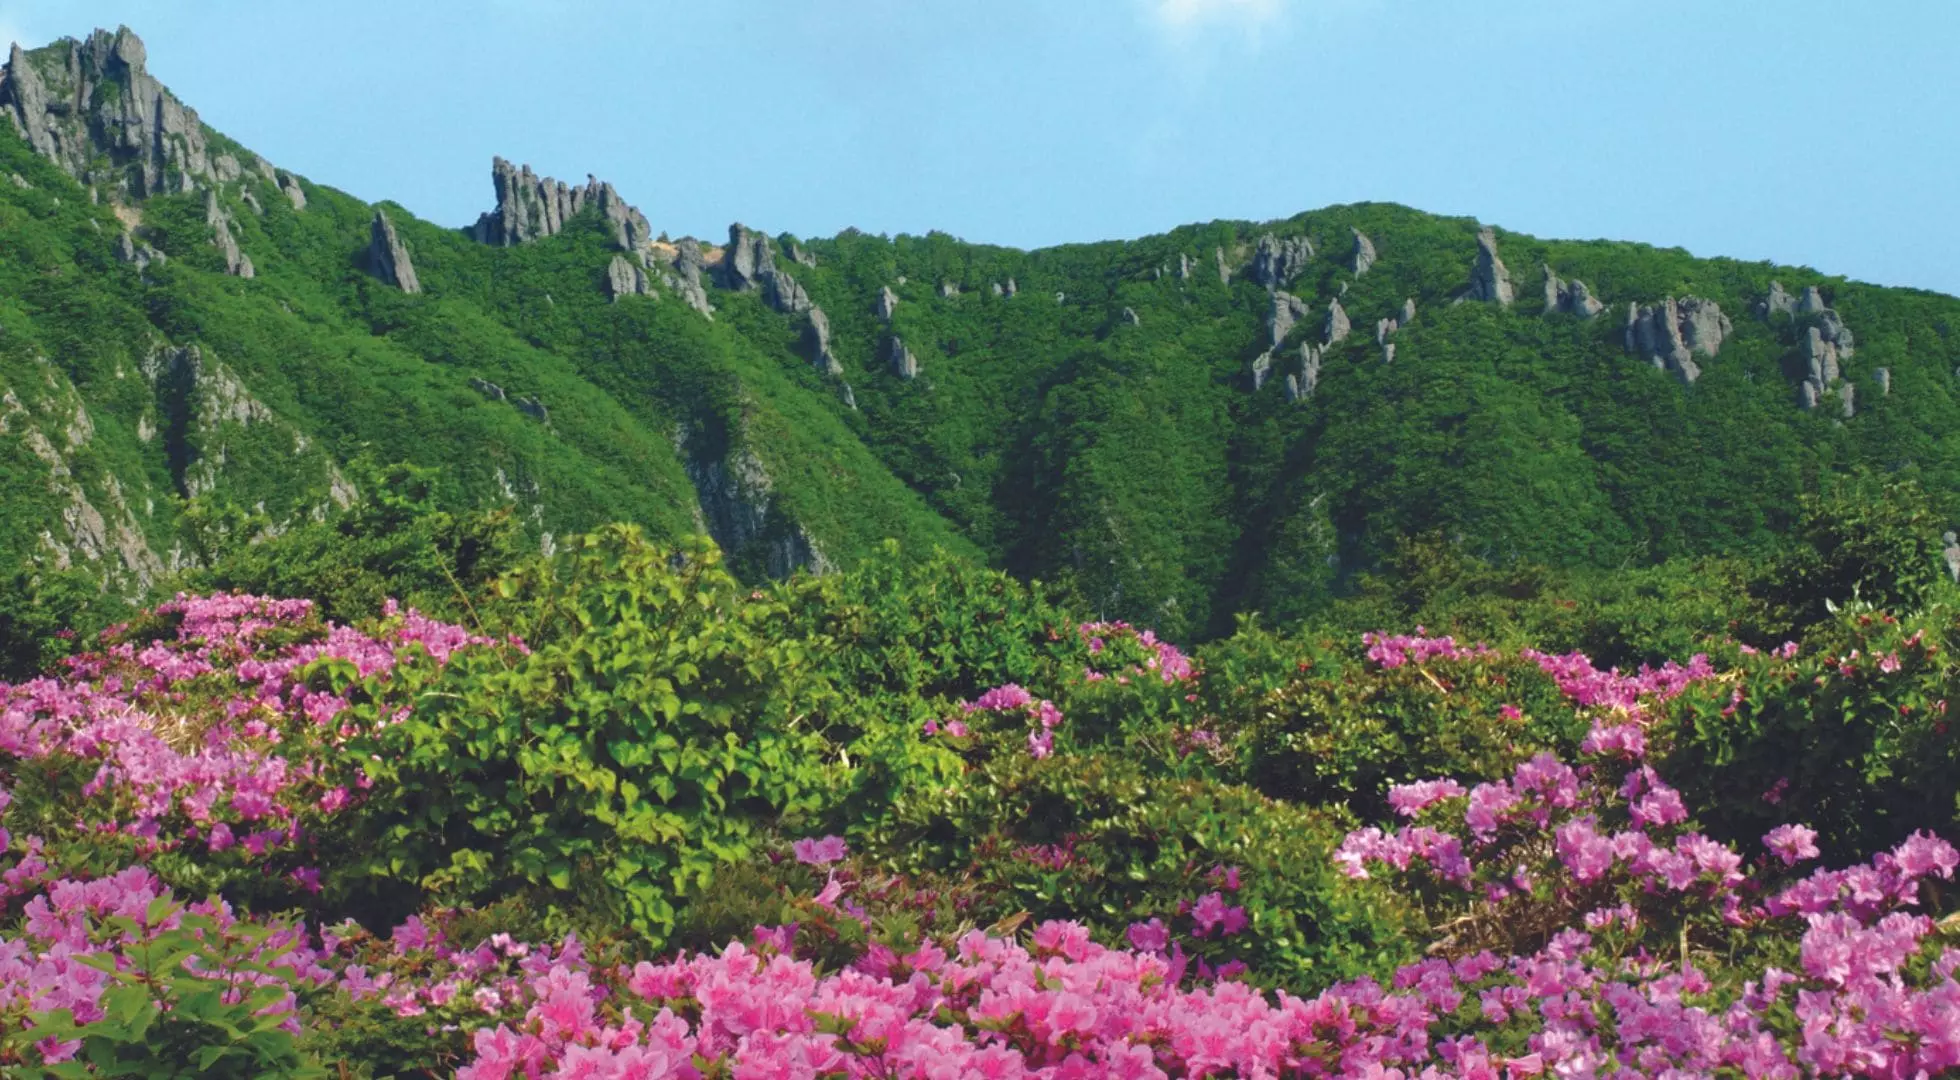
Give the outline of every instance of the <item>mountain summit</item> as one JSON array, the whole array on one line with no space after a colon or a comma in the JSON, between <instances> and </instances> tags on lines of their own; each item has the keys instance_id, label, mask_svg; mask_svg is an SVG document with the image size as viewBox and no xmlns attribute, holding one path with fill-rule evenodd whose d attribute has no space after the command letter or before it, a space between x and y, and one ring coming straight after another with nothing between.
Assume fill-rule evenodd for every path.
<instances>
[{"instance_id":1,"label":"mountain summit","mask_svg":"<svg viewBox=\"0 0 1960 1080\"><path fill-rule=\"evenodd\" d=\"M801 238L733 224L720 242L668 237L611 182L560 182L498 157L490 165L492 205L470 228L443 228L285 172L208 126L146 71L143 42L124 28L11 53L0 77L0 337L0 554L40 575L75 574L131 594L202 558L214 530L264 535L370 504L372 466L404 461L440 470L435 497L451 507L508 505L540 543L611 520L636 520L658 536L707 531L752 578L834 566L943 548L1065 586L1090 610L1191 636L1228 628L1235 612L1309 613L1413 534L1433 534L1485 559L1588 567L1745 550L1775 539L1797 494L1853 467L1915 471L1932 491L1960 492L1960 444L1953 439L1960 300L1778 267L1620 243L1551 241L1387 204L1339 205L1268 223L1218 221L1133 240L1018 251L943 236Z\"/></svg>"}]
</instances>

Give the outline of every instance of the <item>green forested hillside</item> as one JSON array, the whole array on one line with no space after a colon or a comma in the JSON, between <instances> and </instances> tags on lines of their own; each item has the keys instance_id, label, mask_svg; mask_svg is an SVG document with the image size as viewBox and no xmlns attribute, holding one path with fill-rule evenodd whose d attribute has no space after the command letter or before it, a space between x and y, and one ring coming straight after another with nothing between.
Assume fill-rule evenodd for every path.
<instances>
[{"instance_id":1,"label":"green forested hillside","mask_svg":"<svg viewBox=\"0 0 1960 1080\"><path fill-rule=\"evenodd\" d=\"M1496 231L1515 301L1471 300L1479 224L1381 203L1331 207L1273 223L1213 222L1142 239L1020 252L943 236L757 237L737 228L719 248L638 236L609 188L549 228L495 242L290 176L190 118L132 149L117 118L165 99L127 31L14 55L0 93L0 346L0 554L36 581L73 569L133 596L226 542L277 532L366 496L357 463L438 467L437 498L455 508L510 504L536 542L621 519L661 537L710 531L751 579L881 558L888 537L909 557L942 548L1065 587L1086 613L1137 620L1183 638L1228 631L1237 612L1306 616L1353 589L1406 538L1431 533L1463 554L1499 566L1618 567L1765 549L1789 528L1797 497L1859 468L1913 475L1949 515L1960 475L1954 416L1960 299L1628 243L1553 241ZM1718 304L1726 332L1691 352L1698 379L1629 347L1629 307L1695 297ZM421 291L397 288L372 251L377 207L399 232ZM1597 317L1545 309L1542 265L1605 303ZM1805 408L1806 336L1852 332ZM1307 239L1313 255L1275 273L1260 246ZM1775 283L1828 308L1761 311ZM1288 394L1307 346L1323 347L1311 393ZM1275 349L1269 319L1292 296L1302 312ZM822 312L837 371L822 370L809 305ZM1328 342L1327 309L1338 300L1353 332ZM1412 321L1377 344L1377 320L1400 318L1412 300ZM916 378L892 362L895 337L916 363ZM1357 274L1355 229L1377 257ZM711 314L685 299L696 274Z\"/></svg>"}]
</instances>

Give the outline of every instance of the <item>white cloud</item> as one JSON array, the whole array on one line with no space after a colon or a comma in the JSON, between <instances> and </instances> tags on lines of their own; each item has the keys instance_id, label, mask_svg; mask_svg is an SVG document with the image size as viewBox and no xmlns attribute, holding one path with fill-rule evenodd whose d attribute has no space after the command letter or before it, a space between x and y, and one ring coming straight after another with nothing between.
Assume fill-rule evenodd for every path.
<instances>
[{"instance_id":1,"label":"white cloud","mask_svg":"<svg viewBox=\"0 0 1960 1080\"><path fill-rule=\"evenodd\" d=\"M1175 38L1183 38L1200 31L1212 29L1236 29L1252 37L1279 20L1290 6L1287 0L1145 0L1151 19L1163 30Z\"/></svg>"}]
</instances>

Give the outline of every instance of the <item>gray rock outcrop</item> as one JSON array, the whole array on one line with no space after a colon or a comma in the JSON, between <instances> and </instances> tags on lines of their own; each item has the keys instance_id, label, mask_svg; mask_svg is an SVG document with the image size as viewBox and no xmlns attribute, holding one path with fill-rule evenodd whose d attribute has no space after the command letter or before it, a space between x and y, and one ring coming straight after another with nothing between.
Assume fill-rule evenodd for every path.
<instances>
[{"instance_id":1,"label":"gray rock outcrop","mask_svg":"<svg viewBox=\"0 0 1960 1080\"><path fill-rule=\"evenodd\" d=\"M1891 385L1891 373L1889 367L1878 367L1873 369L1873 376L1879 386L1881 396L1889 396Z\"/></svg>"},{"instance_id":2,"label":"gray rock outcrop","mask_svg":"<svg viewBox=\"0 0 1960 1080\"><path fill-rule=\"evenodd\" d=\"M1382 353L1382 362L1385 364L1393 364L1396 352L1396 344L1392 342L1388 342L1381 345Z\"/></svg>"},{"instance_id":3,"label":"gray rock outcrop","mask_svg":"<svg viewBox=\"0 0 1960 1080\"><path fill-rule=\"evenodd\" d=\"M1009 277L1005 284L1004 293L1007 298L1012 298L1018 294L1018 285L1015 278Z\"/></svg>"},{"instance_id":4,"label":"gray rock outcrop","mask_svg":"<svg viewBox=\"0 0 1960 1080\"><path fill-rule=\"evenodd\" d=\"M1301 347L1301 366L1299 372L1287 374L1285 381L1285 392L1289 402L1302 403L1312 396L1316 389L1321 371L1322 353L1313 346L1308 344Z\"/></svg>"},{"instance_id":5,"label":"gray rock outcrop","mask_svg":"<svg viewBox=\"0 0 1960 1080\"><path fill-rule=\"evenodd\" d=\"M1954 531L1947 531L1943 537L1943 557L1949 572L1950 578L1955 584L1960 584L1960 538Z\"/></svg>"},{"instance_id":6,"label":"gray rock outcrop","mask_svg":"<svg viewBox=\"0 0 1960 1080\"><path fill-rule=\"evenodd\" d=\"M1180 253L1176 275L1179 280L1188 280L1191 275L1192 264L1188 254Z\"/></svg>"},{"instance_id":7,"label":"gray rock outcrop","mask_svg":"<svg viewBox=\"0 0 1960 1080\"><path fill-rule=\"evenodd\" d=\"M1324 344L1331 345L1344 340L1349 334L1351 330L1350 322L1338 299L1333 299L1329 304L1324 330Z\"/></svg>"},{"instance_id":8,"label":"gray rock outcrop","mask_svg":"<svg viewBox=\"0 0 1960 1080\"><path fill-rule=\"evenodd\" d=\"M1838 387L1841 414L1842 418L1848 420L1854 418L1856 414L1855 399L1855 384L1848 382L1843 382Z\"/></svg>"},{"instance_id":9,"label":"gray rock outcrop","mask_svg":"<svg viewBox=\"0 0 1960 1080\"><path fill-rule=\"evenodd\" d=\"M1795 314L1808 314L1828 310L1828 306L1824 301L1818 288L1813 285L1805 288L1795 306Z\"/></svg>"},{"instance_id":10,"label":"gray rock outcrop","mask_svg":"<svg viewBox=\"0 0 1960 1080\"><path fill-rule=\"evenodd\" d=\"M831 349L829 320L821 308L812 306L808 311L805 332L805 339L811 351L813 365L819 372L832 377L840 377L844 371L843 366Z\"/></svg>"},{"instance_id":11,"label":"gray rock outcrop","mask_svg":"<svg viewBox=\"0 0 1960 1080\"><path fill-rule=\"evenodd\" d=\"M1377 259L1376 251L1370 239L1359 230L1350 228L1354 238L1349 267L1356 277L1365 275Z\"/></svg>"},{"instance_id":12,"label":"gray rock outcrop","mask_svg":"<svg viewBox=\"0 0 1960 1080\"><path fill-rule=\"evenodd\" d=\"M1558 277L1548 265L1543 265L1545 314L1563 313L1589 320L1597 316L1606 306L1594 296L1584 282L1576 279L1568 282Z\"/></svg>"},{"instance_id":13,"label":"gray rock outcrop","mask_svg":"<svg viewBox=\"0 0 1960 1080\"><path fill-rule=\"evenodd\" d=\"M220 251L227 274L248 279L255 277L255 270L249 257L242 252L231 230L234 221L229 213L219 201L215 190L207 189L205 208L206 224L213 229L213 245Z\"/></svg>"},{"instance_id":14,"label":"gray rock outcrop","mask_svg":"<svg viewBox=\"0 0 1960 1080\"><path fill-rule=\"evenodd\" d=\"M1140 326L1140 317L1134 309L1126 306L1122 310L1121 316L1123 321L1128 325L1133 326Z\"/></svg>"},{"instance_id":15,"label":"gray rock outcrop","mask_svg":"<svg viewBox=\"0 0 1960 1080\"><path fill-rule=\"evenodd\" d=\"M1271 297L1268 325L1271 348L1278 349L1295 325L1309 315L1310 310L1304 301L1284 291L1275 291Z\"/></svg>"},{"instance_id":16,"label":"gray rock outcrop","mask_svg":"<svg viewBox=\"0 0 1960 1080\"><path fill-rule=\"evenodd\" d=\"M1691 384L1699 377L1700 367L1693 357L1696 352L1713 359L1718 354L1724 338L1732 332L1732 323L1715 302L1690 296L1677 301L1671 296L1658 305L1648 306L1629 304L1625 332L1625 346L1628 351L1644 356L1658 368L1672 371Z\"/></svg>"},{"instance_id":17,"label":"gray rock outcrop","mask_svg":"<svg viewBox=\"0 0 1960 1080\"><path fill-rule=\"evenodd\" d=\"M1221 245L1215 249L1215 255L1216 265L1221 284L1229 284L1231 276L1231 269L1227 261L1224 250Z\"/></svg>"},{"instance_id":18,"label":"gray rock outcrop","mask_svg":"<svg viewBox=\"0 0 1960 1080\"><path fill-rule=\"evenodd\" d=\"M727 245L721 263L722 285L733 291L761 291L766 275L773 275L775 269L772 246L767 236L748 229L739 223L729 225Z\"/></svg>"},{"instance_id":19,"label":"gray rock outcrop","mask_svg":"<svg viewBox=\"0 0 1960 1080\"><path fill-rule=\"evenodd\" d=\"M1315 252L1310 241L1305 235L1281 239L1269 232L1259 237L1252 260L1250 272L1253 279L1269 289L1278 289L1288 284L1303 271ZM1221 267L1223 267L1223 256L1220 248Z\"/></svg>"},{"instance_id":20,"label":"gray rock outcrop","mask_svg":"<svg viewBox=\"0 0 1960 1080\"><path fill-rule=\"evenodd\" d=\"M1772 280L1765 298L1757 306L1757 314L1766 319L1777 314L1796 315L1796 299L1786 292L1780 282Z\"/></svg>"},{"instance_id":21,"label":"gray rock outcrop","mask_svg":"<svg viewBox=\"0 0 1960 1080\"><path fill-rule=\"evenodd\" d=\"M880 320L889 323L893 316L900 300L889 286L882 286L874 309L877 316Z\"/></svg>"},{"instance_id":22,"label":"gray rock outcrop","mask_svg":"<svg viewBox=\"0 0 1960 1080\"><path fill-rule=\"evenodd\" d=\"M522 414L540 422L548 424L550 419L547 407L535 397L525 397L512 400L513 406Z\"/></svg>"},{"instance_id":23,"label":"gray rock outcrop","mask_svg":"<svg viewBox=\"0 0 1960 1080\"><path fill-rule=\"evenodd\" d=\"M1473 270L1471 285L1466 297L1472 300L1495 303L1507 307L1514 301L1514 290L1506 268L1498 254L1494 230L1484 227L1477 236L1478 250Z\"/></svg>"},{"instance_id":24,"label":"gray rock outcrop","mask_svg":"<svg viewBox=\"0 0 1960 1080\"><path fill-rule=\"evenodd\" d=\"M900 379L908 381L915 379L921 370L916 358L898 337L892 336L887 343L887 361L891 372Z\"/></svg>"},{"instance_id":25,"label":"gray rock outcrop","mask_svg":"<svg viewBox=\"0 0 1960 1080\"><path fill-rule=\"evenodd\" d=\"M792 262L811 268L817 268L818 262L814 254L800 247L798 243L793 241L788 244L788 252Z\"/></svg>"},{"instance_id":26,"label":"gray rock outcrop","mask_svg":"<svg viewBox=\"0 0 1960 1080\"><path fill-rule=\"evenodd\" d=\"M307 206L307 196L295 177L291 173L281 172L278 175L277 185L282 194L284 194L295 211L304 211Z\"/></svg>"},{"instance_id":27,"label":"gray rock outcrop","mask_svg":"<svg viewBox=\"0 0 1960 1080\"><path fill-rule=\"evenodd\" d=\"M468 381L470 387L486 398L500 402L507 401L506 391L499 385L477 377L471 377Z\"/></svg>"},{"instance_id":28,"label":"gray rock outcrop","mask_svg":"<svg viewBox=\"0 0 1960 1080\"><path fill-rule=\"evenodd\" d=\"M84 42L68 37L31 53L13 45L5 68L0 70L0 108L24 140L38 153L81 182L133 201L157 194L188 192L220 182L209 150L207 134L194 111L183 105L145 69L146 51L141 39L125 27L113 33L98 29ZM234 159L226 171L235 178L240 168Z\"/></svg>"},{"instance_id":29,"label":"gray rock outcrop","mask_svg":"<svg viewBox=\"0 0 1960 1080\"><path fill-rule=\"evenodd\" d=\"M122 262L134 266L139 273L145 270L153 263L162 263L167 261L167 257L146 243L136 241L127 233L119 233L114 243L114 252L117 259Z\"/></svg>"},{"instance_id":30,"label":"gray rock outcrop","mask_svg":"<svg viewBox=\"0 0 1960 1080\"><path fill-rule=\"evenodd\" d=\"M704 280L707 268L705 256L698 241L691 237L685 237L673 244L668 273L662 274L662 282L694 310L712 320L713 309L708 299Z\"/></svg>"},{"instance_id":31,"label":"gray rock outcrop","mask_svg":"<svg viewBox=\"0 0 1960 1080\"><path fill-rule=\"evenodd\" d=\"M1272 350L1267 350L1253 359L1250 370L1250 375L1253 392L1259 392L1270 376L1273 359Z\"/></svg>"},{"instance_id":32,"label":"gray rock outcrop","mask_svg":"<svg viewBox=\"0 0 1960 1080\"><path fill-rule=\"evenodd\" d=\"M607 270L607 286L610 297L616 302L622 297L632 295L648 295L648 280L643 269L622 255L614 254L610 260Z\"/></svg>"},{"instance_id":33,"label":"gray rock outcrop","mask_svg":"<svg viewBox=\"0 0 1960 1080\"><path fill-rule=\"evenodd\" d=\"M645 216L620 197L612 185L588 176L586 185L578 186L534 174L528 165L516 166L501 157L494 157L492 171L497 207L481 215L472 231L479 242L508 247L555 235L588 206L596 207L602 219L610 226L617 247L631 253L650 243L653 233Z\"/></svg>"},{"instance_id":34,"label":"gray rock outcrop","mask_svg":"<svg viewBox=\"0 0 1960 1080\"><path fill-rule=\"evenodd\" d=\"M709 439L689 439L684 428L676 432L675 445L698 496L698 523L733 560L754 563L772 578L786 578L800 569L823 574L833 567L804 529L773 498L773 483L761 459L747 445L717 453L708 451Z\"/></svg>"},{"instance_id":35,"label":"gray rock outcrop","mask_svg":"<svg viewBox=\"0 0 1960 1080\"><path fill-rule=\"evenodd\" d=\"M421 288L409 254L384 211L377 209L371 224L371 237L368 253L368 264L371 273L380 280L410 294L421 293Z\"/></svg>"},{"instance_id":36,"label":"gray rock outcrop","mask_svg":"<svg viewBox=\"0 0 1960 1080\"><path fill-rule=\"evenodd\" d=\"M1413 298L1406 297L1398 318L1398 327L1405 327L1413 323L1416 315L1416 304Z\"/></svg>"},{"instance_id":37,"label":"gray rock outcrop","mask_svg":"<svg viewBox=\"0 0 1960 1080\"><path fill-rule=\"evenodd\" d=\"M959 285L952 281L948 280L941 282L938 288L939 295L943 298L953 298L961 295L961 289Z\"/></svg>"}]
</instances>

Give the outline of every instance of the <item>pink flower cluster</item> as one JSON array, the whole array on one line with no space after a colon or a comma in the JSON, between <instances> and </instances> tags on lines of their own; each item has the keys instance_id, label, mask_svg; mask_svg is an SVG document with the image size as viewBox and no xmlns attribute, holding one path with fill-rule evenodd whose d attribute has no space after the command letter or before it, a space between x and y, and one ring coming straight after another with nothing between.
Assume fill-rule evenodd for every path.
<instances>
[{"instance_id":1,"label":"pink flower cluster","mask_svg":"<svg viewBox=\"0 0 1960 1080\"><path fill-rule=\"evenodd\" d=\"M1103 657L1112 641L1129 641L1142 650L1145 657L1133 674L1153 673L1166 684L1192 680L1198 673L1191 659L1173 645L1159 639L1150 629L1138 630L1124 621L1082 623L1077 629L1093 657ZM1106 673L1092 669L1085 675L1092 681L1107 677ZM1118 677L1128 679L1126 674Z\"/></svg>"},{"instance_id":2,"label":"pink flower cluster","mask_svg":"<svg viewBox=\"0 0 1960 1080\"><path fill-rule=\"evenodd\" d=\"M1362 639L1367 648L1365 656L1387 670L1413 663L1419 665L1435 660L1471 660L1487 658L1496 655L1495 650L1483 644L1460 645L1452 636L1430 637L1419 626L1415 635L1394 635L1378 632L1364 633Z\"/></svg>"},{"instance_id":3,"label":"pink flower cluster","mask_svg":"<svg viewBox=\"0 0 1960 1080\"><path fill-rule=\"evenodd\" d=\"M1677 696L1694 682L1710 678L1716 673L1706 654L1696 654L1685 666L1669 662L1658 668L1643 666L1633 674L1623 674L1616 668L1601 672L1582 652L1554 655L1524 648L1519 655L1534 662L1553 679L1561 692L1578 707L1618 711L1636 718L1643 717L1643 701L1660 702Z\"/></svg>"},{"instance_id":4,"label":"pink flower cluster","mask_svg":"<svg viewBox=\"0 0 1960 1080\"><path fill-rule=\"evenodd\" d=\"M961 709L966 714L981 712L1000 714L1024 712L1033 726L1027 738L1030 755L1038 759L1050 757L1054 751L1054 732L1063 719L1061 711L1049 700L1036 700L1028 691L1016 684L1009 683L986 691L972 702L962 704ZM928 720L924 726L925 735L935 735L943 732L954 737L963 737L969 733L964 721L956 719L941 725L937 720Z\"/></svg>"},{"instance_id":5,"label":"pink flower cluster","mask_svg":"<svg viewBox=\"0 0 1960 1080\"><path fill-rule=\"evenodd\" d=\"M357 734L346 719L351 702L313 676L320 668L343 667L370 689L383 688L398 664L421 655L443 664L460 648L494 644L457 627L389 607L381 631L373 636L342 626L313 622L310 603L240 595L180 596L155 611L176 624L170 637L146 642L120 641L70 661L68 675L0 686L0 766L26 761L91 769L70 827L82 836L120 835L130 839L138 857L195 843L215 852L237 847L254 857L298 842L306 816L339 812L356 800L353 792L324 778L317 749ZM30 836L0 880L0 899L26 891L43 875L46 836ZM13 846L0 800L0 857ZM318 884L303 867L297 880L310 889ZM382 718L392 723L408 715L404 706Z\"/></svg>"}]
</instances>

